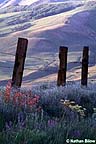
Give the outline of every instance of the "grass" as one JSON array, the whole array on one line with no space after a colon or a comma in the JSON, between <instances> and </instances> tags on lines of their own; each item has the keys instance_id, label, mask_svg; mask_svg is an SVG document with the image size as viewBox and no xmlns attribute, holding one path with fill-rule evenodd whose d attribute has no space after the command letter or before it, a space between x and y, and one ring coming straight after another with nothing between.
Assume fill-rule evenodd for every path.
<instances>
[{"instance_id":1,"label":"grass","mask_svg":"<svg viewBox=\"0 0 96 144\"><path fill-rule=\"evenodd\" d=\"M3 30L0 30L1 35L0 36L3 37L14 32L19 31L26 30L30 30L30 26L31 27L36 23L34 23L35 21L34 20L50 16L54 15L68 11L75 9L77 7L79 7L83 5L79 3L66 2L64 3L56 3L54 4L50 3L42 5L41 3L41 5L31 6L25 6L27 7L21 6L10 6L5 8L1 8L0 11L1 15L0 16L0 28Z\"/></svg>"},{"instance_id":2,"label":"grass","mask_svg":"<svg viewBox=\"0 0 96 144\"><path fill-rule=\"evenodd\" d=\"M83 140L87 139L96 140L96 98L95 83L90 83L87 88L81 88L77 82L70 82L64 87L57 87L55 82L47 83L49 82L43 83L41 83L36 86L32 86L32 90L24 89L15 89L11 88L10 82L9 82L6 87L0 87L0 142L3 144L38 144L65 144L67 139L78 139ZM88 108L84 102L85 105L80 106L80 101L82 97L84 97L89 100L90 107L94 110L89 117L84 110L88 109ZM80 110L84 112L84 115L81 115ZM87 112L90 113L90 111ZM83 108L86 107L85 109Z\"/></svg>"}]
</instances>

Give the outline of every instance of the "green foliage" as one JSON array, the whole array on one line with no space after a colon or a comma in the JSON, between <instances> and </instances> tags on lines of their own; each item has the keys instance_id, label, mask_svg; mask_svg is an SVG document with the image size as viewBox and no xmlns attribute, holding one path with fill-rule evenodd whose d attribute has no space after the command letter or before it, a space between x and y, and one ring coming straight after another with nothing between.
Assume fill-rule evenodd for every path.
<instances>
[{"instance_id":1,"label":"green foliage","mask_svg":"<svg viewBox=\"0 0 96 144\"><path fill-rule=\"evenodd\" d=\"M95 106L96 96L96 92L94 91L95 87L95 84L93 88L89 87L86 89L78 88L78 85L74 84L73 86L69 84L66 88L64 87L60 87L54 86L54 83L46 84L43 83L35 87L33 87L32 91L21 90L20 92L25 96L26 94L26 98L30 98L31 95L32 99L32 101L28 101L33 105L27 108L25 107L19 107L19 105L14 105L12 102L12 97L10 102L5 103L4 98L5 93L1 91L0 123L0 142L3 144L62 144L66 143L67 138L68 139L92 139L96 140L96 108L92 109L94 110L94 114L92 114L92 116L84 118L85 113L81 113L87 110L84 107L84 105L80 105L80 99L84 96L89 99L90 102L92 102L92 106ZM83 116L78 119L76 116L78 113ZM40 98L37 103L33 103L36 98ZM25 113L25 118L24 116L22 120L22 117ZM6 127L5 122L7 122L7 126ZM12 95L13 97L13 93L11 93ZM83 101L84 103L85 105L85 101ZM17 121L16 123L16 119L17 117Z\"/></svg>"},{"instance_id":2,"label":"green foliage","mask_svg":"<svg viewBox=\"0 0 96 144\"><path fill-rule=\"evenodd\" d=\"M91 119L87 119L89 120L83 120L79 122L75 122L66 123L64 120L57 125L57 126L50 128L47 127L47 129L43 131L42 130L38 130L25 128L17 131L14 129L10 131L0 133L0 142L2 142L2 144L8 144L6 143L15 144L47 144L64 144L67 138L72 139L72 138L77 139L75 138L86 139L92 139L96 140L96 127L93 120Z\"/></svg>"},{"instance_id":3,"label":"green foliage","mask_svg":"<svg viewBox=\"0 0 96 144\"><path fill-rule=\"evenodd\" d=\"M2 131L5 125L5 122L4 117L1 111L0 113L0 131Z\"/></svg>"}]
</instances>

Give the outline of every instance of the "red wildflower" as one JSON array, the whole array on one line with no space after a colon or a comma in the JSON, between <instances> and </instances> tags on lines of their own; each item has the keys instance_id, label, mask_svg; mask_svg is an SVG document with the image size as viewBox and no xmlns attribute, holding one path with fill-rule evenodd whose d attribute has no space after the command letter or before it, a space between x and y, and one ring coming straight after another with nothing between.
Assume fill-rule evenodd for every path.
<instances>
[{"instance_id":1,"label":"red wildflower","mask_svg":"<svg viewBox=\"0 0 96 144\"><path fill-rule=\"evenodd\" d=\"M32 95L32 93L31 89L28 93L29 97L33 96Z\"/></svg>"},{"instance_id":2,"label":"red wildflower","mask_svg":"<svg viewBox=\"0 0 96 144\"><path fill-rule=\"evenodd\" d=\"M13 100L14 104L19 103L17 104L21 105L22 97L22 93L20 92L16 92L14 95Z\"/></svg>"},{"instance_id":3,"label":"red wildflower","mask_svg":"<svg viewBox=\"0 0 96 144\"><path fill-rule=\"evenodd\" d=\"M5 95L5 101L8 102L9 102L10 98L11 88L11 82L9 80L6 86Z\"/></svg>"},{"instance_id":4,"label":"red wildflower","mask_svg":"<svg viewBox=\"0 0 96 144\"><path fill-rule=\"evenodd\" d=\"M39 96L35 95L36 101L38 102L40 98Z\"/></svg>"},{"instance_id":5,"label":"red wildflower","mask_svg":"<svg viewBox=\"0 0 96 144\"><path fill-rule=\"evenodd\" d=\"M35 96L34 98L29 98L27 102L27 105L31 106L31 107L35 105L39 102L39 96Z\"/></svg>"},{"instance_id":6,"label":"red wildflower","mask_svg":"<svg viewBox=\"0 0 96 144\"><path fill-rule=\"evenodd\" d=\"M31 106L35 105L36 103L36 99L34 98L29 98L27 102L28 105Z\"/></svg>"},{"instance_id":7,"label":"red wildflower","mask_svg":"<svg viewBox=\"0 0 96 144\"><path fill-rule=\"evenodd\" d=\"M0 96L2 96L2 92L0 92Z\"/></svg>"}]
</instances>

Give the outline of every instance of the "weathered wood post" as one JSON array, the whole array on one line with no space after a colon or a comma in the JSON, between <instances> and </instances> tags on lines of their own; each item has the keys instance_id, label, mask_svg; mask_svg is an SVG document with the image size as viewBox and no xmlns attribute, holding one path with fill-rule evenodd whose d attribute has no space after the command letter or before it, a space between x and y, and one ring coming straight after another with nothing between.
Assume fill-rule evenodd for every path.
<instances>
[{"instance_id":1,"label":"weathered wood post","mask_svg":"<svg viewBox=\"0 0 96 144\"><path fill-rule=\"evenodd\" d=\"M28 40L24 38L18 38L17 50L16 51L15 61L13 73L12 80L12 86L15 87L21 87L23 72L24 68L24 64L26 56L27 47L28 43Z\"/></svg>"},{"instance_id":2,"label":"weathered wood post","mask_svg":"<svg viewBox=\"0 0 96 144\"><path fill-rule=\"evenodd\" d=\"M59 51L59 57L60 61L58 73L57 84L58 86L62 85L63 87L66 83L66 77L67 63L67 56L68 48L63 46L60 46Z\"/></svg>"},{"instance_id":3,"label":"weathered wood post","mask_svg":"<svg viewBox=\"0 0 96 144\"><path fill-rule=\"evenodd\" d=\"M82 67L81 80L81 85L83 86L87 86L88 72L88 62L89 54L88 56L89 48L90 47L86 46L83 48L83 54L82 63Z\"/></svg>"}]
</instances>

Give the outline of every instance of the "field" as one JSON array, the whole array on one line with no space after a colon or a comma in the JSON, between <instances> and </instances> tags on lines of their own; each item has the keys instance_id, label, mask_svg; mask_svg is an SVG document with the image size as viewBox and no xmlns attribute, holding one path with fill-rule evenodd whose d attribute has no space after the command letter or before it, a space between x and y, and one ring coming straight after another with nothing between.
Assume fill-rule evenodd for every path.
<instances>
[{"instance_id":1,"label":"field","mask_svg":"<svg viewBox=\"0 0 96 144\"><path fill-rule=\"evenodd\" d=\"M79 81L81 76L80 71L83 47L88 45L90 49L89 64L89 79L92 80L96 78L95 71L95 65L96 61L95 52L95 46L96 42L95 37L96 37L95 28L95 22L96 24L95 18L95 4L90 3L83 5L78 1L78 3L73 2L71 3L57 4L53 3L49 4L45 4L44 6L37 6L34 11L29 7L25 9L24 7L13 7L9 7L9 10L1 9L0 22L1 20L0 27L0 68L1 66L0 73L1 85L5 85L12 77L14 63L18 37L24 37L28 39L28 47L27 54L24 71L22 87L31 86L37 82L50 79L57 80L58 64L59 59L58 57L59 49L60 45L68 46L69 50L68 51L68 77L67 75L68 81L78 79ZM23 9L21 14L21 8ZM49 17L47 14L48 11ZM63 10L61 14L61 10ZM54 16L53 14L54 11Z\"/></svg>"},{"instance_id":2,"label":"field","mask_svg":"<svg viewBox=\"0 0 96 144\"><path fill-rule=\"evenodd\" d=\"M77 82L70 82L65 86L67 87L57 87L55 82L47 83L49 82L44 82L37 85L30 89L29 90L24 88L20 89L15 89L11 88L10 83L9 81L6 87L1 87L0 90L0 112L1 110L0 117L0 142L2 142L2 144L12 143L13 144L32 144L30 143L39 144L63 144L67 143L68 139L70 141L78 139L78 140L82 140L84 144L85 139L87 139L92 140L95 144L96 140L96 93L95 88L96 90L96 84L94 83L95 84L90 83L87 88L81 88L79 83Z\"/></svg>"},{"instance_id":3,"label":"field","mask_svg":"<svg viewBox=\"0 0 96 144\"><path fill-rule=\"evenodd\" d=\"M96 2L87 0L86 2L82 1L82 4L79 0L78 2L69 0L71 1L60 3L53 2L48 4L40 5L34 7L30 6L10 6L6 8L0 8L0 144L54 144L79 143L84 143L89 140L91 144L92 143L96 143L96 54L96 17ZM23 37L28 39L28 46L26 59L24 69L22 85L20 89L15 89L11 87L11 82L15 58L16 49L17 45L18 37ZM59 64L59 47L62 45L67 46L68 48L67 76L67 82L65 87L57 87L57 76ZM81 79L81 73L82 51L84 46L89 46L90 51L89 52L88 79L88 87L82 87L80 83Z\"/></svg>"}]
</instances>

